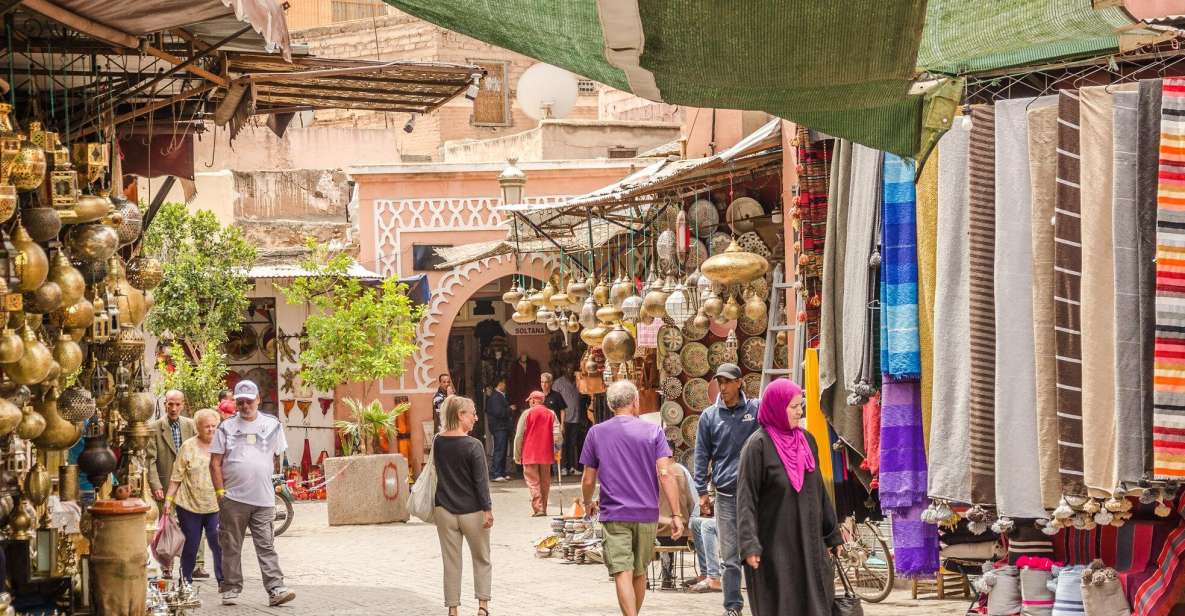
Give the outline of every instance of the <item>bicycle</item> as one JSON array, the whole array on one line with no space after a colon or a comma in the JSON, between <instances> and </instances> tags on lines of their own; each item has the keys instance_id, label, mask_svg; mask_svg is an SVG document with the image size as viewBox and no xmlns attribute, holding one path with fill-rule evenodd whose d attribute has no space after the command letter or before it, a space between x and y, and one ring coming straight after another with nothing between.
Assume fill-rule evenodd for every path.
<instances>
[{"instance_id":1,"label":"bicycle","mask_svg":"<svg viewBox=\"0 0 1185 616\"><path fill-rule=\"evenodd\" d=\"M841 523L840 528L844 541L836 560L850 582L853 592L863 600L872 603L878 603L887 598L892 590L895 578L892 551L876 525L872 521L856 522L855 517L849 517ZM834 577L837 588L842 583L838 569Z\"/></svg>"},{"instance_id":2,"label":"bicycle","mask_svg":"<svg viewBox=\"0 0 1185 616\"><path fill-rule=\"evenodd\" d=\"M288 529L292 522L294 515L294 498L283 475L277 474L272 477L275 488L275 515L273 525L273 536L280 536Z\"/></svg>"}]
</instances>

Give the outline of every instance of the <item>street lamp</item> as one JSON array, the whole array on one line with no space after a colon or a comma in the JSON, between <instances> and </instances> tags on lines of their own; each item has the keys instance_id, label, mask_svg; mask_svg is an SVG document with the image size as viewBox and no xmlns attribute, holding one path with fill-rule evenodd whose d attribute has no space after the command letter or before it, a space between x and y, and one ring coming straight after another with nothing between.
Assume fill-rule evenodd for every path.
<instances>
[{"instance_id":1,"label":"street lamp","mask_svg":"<svg viewBox=\"0 0 1185 616\"><path fill-rule=\"evenodd\" d=\"M508 159L508 165L501 173L498 177L498 181L501 187L502 193L503 205L513 205L522 203L523 193L523 188L526 182L526 175L516 165L518 159L514 157Z\"/></svg>"}]
</instances>

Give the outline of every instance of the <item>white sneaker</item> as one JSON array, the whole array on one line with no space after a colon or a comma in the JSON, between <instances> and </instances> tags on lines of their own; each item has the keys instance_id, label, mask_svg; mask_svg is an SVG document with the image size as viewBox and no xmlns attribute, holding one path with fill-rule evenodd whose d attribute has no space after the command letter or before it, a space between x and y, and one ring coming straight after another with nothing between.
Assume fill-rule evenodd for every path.
<instances>
[{"instance_id":1,"label":"white sneaker","mask_svg":"<svg viewBox=\"0 0 1185 616\"><path fill-rule=\"evenodd\" d=\"M281 586L276 588L269 592L269 606L277 606L288 602L295 598L295 593L285 587Z\"/></svg>"},{"instance_id":2,"label":"white sneaker","mask_svg":"<svg viewBox=\"0 0 1185 616\"><path fill-rule=\"evenodd\" d=\"M236 605L236 602L240 594L238 591L227 591L222 593L221 598L222 599L221 604L227 606Z\"/></svg>"},{"instance_id":3,"label":"white sneaker","mask_svg":"<svg viewBox=\"0 0 1185 616\"><path fill-rule=\"evenodd\" d=\"M506 476L503 476L495 478L491 481L501 483L506 482L509 480Z\"/></svg>"},{"instance_id":4,"label":"white sneaker","mask_svg":"<svg viewBox=\"0 0 1185 616\"><path fill-rule=\"evenodd\" d=\"M560 473L560 475L565 477L569 475L569 473L568 469L562 469Z\"/></svg>"}]
</instances>

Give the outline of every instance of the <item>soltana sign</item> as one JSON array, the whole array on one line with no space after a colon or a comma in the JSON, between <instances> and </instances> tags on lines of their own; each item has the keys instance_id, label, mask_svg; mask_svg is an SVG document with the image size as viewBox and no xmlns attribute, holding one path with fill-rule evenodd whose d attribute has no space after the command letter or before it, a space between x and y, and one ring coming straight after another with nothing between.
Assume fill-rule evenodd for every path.
<instances>
[{"instance_id":1,"label":"soltana sign","mask_svg":"<svg viewBox=\"0 0 1185 616\"><path fill-rule=\"evenodd\" d=\"M522 336L545 335L549 334L548 326L538 323L517 323L512 320L507 320L502 324L506 333L511 336Z\"/></svg>"}]
</instances>

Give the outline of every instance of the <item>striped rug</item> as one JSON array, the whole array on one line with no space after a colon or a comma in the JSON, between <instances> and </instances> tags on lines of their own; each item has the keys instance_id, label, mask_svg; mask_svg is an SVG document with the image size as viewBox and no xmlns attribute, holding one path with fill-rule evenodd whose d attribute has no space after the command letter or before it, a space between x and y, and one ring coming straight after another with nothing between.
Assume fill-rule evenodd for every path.
<instances>
[{"instance_id":1,"label":"striped rug","mask_svg":"<svg viewBox=\"0 0 1185 616\"><path fill-rule=\"evenodd\" d=\"M1057 190L1055 199L1054 250L1054 310L1057 404L1059 432L1059 472L1063 494L1085 495L1082 442L1080 301L1081 293L1081 235L1080 202L1079 98L1076 90L1064 90L1058 95Z\"/></svg>"},{"instance_id":2,"label":"striped rug","mask_svg":"<svg viewBox=\"0 0 1185 616\"><path fill-rule=\"evenodd\" d=\"M969 230L970 266L970 397L970 448L971 497L975 504L995 504L995 431L994 420L995 364L994 263L995 228L995 108L991 106L977 106L972 109L968 177L970 200Z\"/></svg>"},{"instance_id":3,"label":"striped rug","mask_svg":"<svg viewBox=\"0 0 1185 616\"><path fill-rule=\"evenodd\" d=\"M1157 196L1157 248L1154 387L1153 444L1153 474L1160 479L1185 479L1185 79L1171 78L1163 81L1162 94L1161 131L1159 153L1160 165Z\"/></svg>"}]
</instances>

